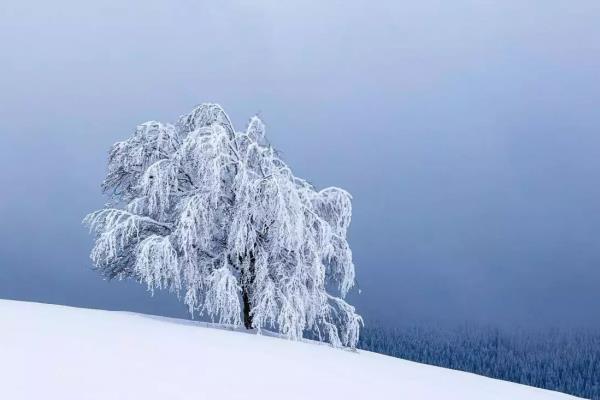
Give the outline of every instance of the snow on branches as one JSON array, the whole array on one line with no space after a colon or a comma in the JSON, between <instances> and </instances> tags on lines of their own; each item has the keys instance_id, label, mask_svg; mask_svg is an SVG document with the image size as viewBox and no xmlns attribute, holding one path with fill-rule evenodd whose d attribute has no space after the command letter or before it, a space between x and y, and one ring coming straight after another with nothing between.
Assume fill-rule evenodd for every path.
<instances>
[{"instance_id":1,"label":"snow on branches","mask_svg":"<svg viewBox=\"0 0 600 400\"><path fill-rule=\"evenodd\" d=\"M245 132L236 132L227 114L218 104L203 104L181 117L175 126L153 121L139 125L130 139L114 144L109 154L107 176L101 187L112 197L111 205L87 216L85 221L96 234L96 243L90 255L97 269L108 278L133 278L147 285L149 290L168 289L180 295L192 313L206 314L219 322L255 328L273 328L292 339L299 339L308 333L337 346L356 346L362 320L353 307L343 299L354 284L354 266L346 235L351 218L351 195L344 190L333 187L318 191L306 181L296 177L265 139L265 126L256 116L251 119Z\"/></svg>"}]
</instances>

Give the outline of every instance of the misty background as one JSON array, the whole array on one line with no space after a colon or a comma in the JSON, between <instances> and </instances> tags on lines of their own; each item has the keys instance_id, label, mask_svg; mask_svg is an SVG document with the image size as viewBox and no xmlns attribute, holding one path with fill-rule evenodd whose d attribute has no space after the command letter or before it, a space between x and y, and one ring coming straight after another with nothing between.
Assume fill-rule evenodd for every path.
<instances>
[{"instance_id":1,"label":"misty background","mask_svg":"<svg viewBox=\"0 0 600 400\"><path fill-rule=\"evenodd\" d=\"M109 145L130 135L137 124L149 120L172 122L201 102L220 102L240 131L251 116L258 113L267 125L268 138L300 176L320 187L340 186L354 194L354 210L350 236L361 294L354 293L351 300L366 318L401 323L418 321L451 322L490 322L512 326L600 326L600 185L600 3L596 1L352 1L304 2L247 1L200 2L194 1L84 2L59 0L54 2L2 1L0 14L0 297L187 317L185 306L168 294L151 295L136 282L105 282L92 270L88 255L94 240L80 223L85 214L101 207L106 200L100 192Z\"/></svg>"}]
</instances>

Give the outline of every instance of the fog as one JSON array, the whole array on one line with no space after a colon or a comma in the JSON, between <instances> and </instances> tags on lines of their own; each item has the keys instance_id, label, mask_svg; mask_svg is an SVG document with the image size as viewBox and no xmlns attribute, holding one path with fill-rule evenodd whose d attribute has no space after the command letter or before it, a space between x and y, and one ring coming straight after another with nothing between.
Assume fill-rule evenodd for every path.
<instances>
[{"instance_id":1,"label":"fog","mask_svg":"<svg viewBox=\"0 0 600 400\"><path fill-rule=\"evenodd\" d=\"M183 316L186 308L170 295L152 296L135 282L104 282L92 269L88 256L93 240L80 220L107 201L100 191L109 145L130 135L138 123L153 119L171 122L200 102L220 102L241 131L250 116L257 114L266 122L268 138L299 175L320 187L337 185L353 193L354 210L350 236L361 293L351 297L365 317L397 323L426 320L440 322L482 321L512 325L551 326L600 325L600 188L598 181L600 169L600 3L594 1L422 1L278 2L106 1L93 3L60 0L52 2L1 2L0 17L0 297Z\"/></svg>"}]
</instances>

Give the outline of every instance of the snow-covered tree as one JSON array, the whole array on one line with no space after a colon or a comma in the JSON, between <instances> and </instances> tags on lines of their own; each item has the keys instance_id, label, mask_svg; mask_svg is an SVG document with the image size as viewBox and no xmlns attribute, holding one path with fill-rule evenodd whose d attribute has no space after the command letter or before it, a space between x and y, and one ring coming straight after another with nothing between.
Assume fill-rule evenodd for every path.
<instances>
[{"instance_id":1,"label":"snow-covered tree","mask_svg":"<svg viewBox=\"0 0 600 400\"><path fill-rule=\"evenodd\" d=\"M297 177L265 139L265 127L259 118L252 117L245 132L236 132L227 114L218 104L203 104L181 117L176 125L152 121L140 124L129 139L113 145L109 154L107 175L102 186L111 196L111 201L106 207L87 216L85 221L97 235L91 257L97 269L107 278L133 278L146 284L149 290L169 289L182 298L191 313L205 314L220 322L254 328L272 328L295 340L307 334L338 346L356 346L362 319L343 298L354 285L355 271L346 235L351 218L351 195L344 190L332 187L318 191L306 181Z\"/></svg>"}]
</instances>

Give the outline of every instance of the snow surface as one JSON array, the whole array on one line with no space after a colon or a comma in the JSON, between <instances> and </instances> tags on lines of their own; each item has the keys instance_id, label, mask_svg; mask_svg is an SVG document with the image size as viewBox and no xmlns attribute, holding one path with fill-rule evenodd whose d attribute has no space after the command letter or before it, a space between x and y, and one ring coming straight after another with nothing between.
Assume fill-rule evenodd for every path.
<instances>
[{"instance_id":1,"label":"snow surface","mask_svg":"<svg viewBox=\"0 0 600 400\"><path fill-rule=\"evenodd\" d=\"M479 400L484 399L572 399L576 397L456 371L415 363L364 351L352 352L312 342L299 342L211 327L207 324L128 313L75 308L35 303L0 300L0 399L93 399L112 400L125 399L164 400L187 399L441 399Z\"/></svg>"}]
</instances>

